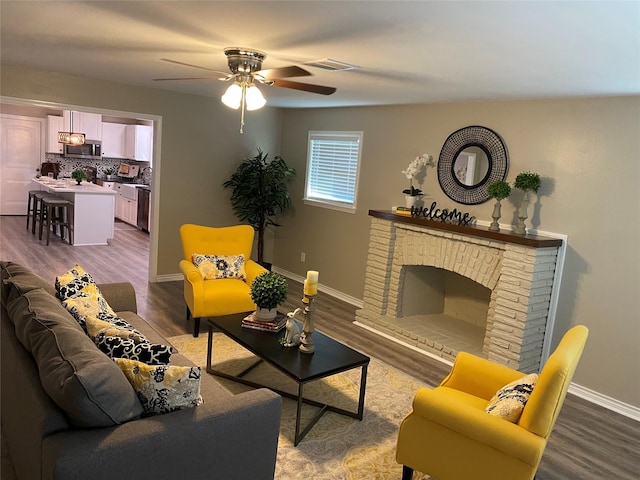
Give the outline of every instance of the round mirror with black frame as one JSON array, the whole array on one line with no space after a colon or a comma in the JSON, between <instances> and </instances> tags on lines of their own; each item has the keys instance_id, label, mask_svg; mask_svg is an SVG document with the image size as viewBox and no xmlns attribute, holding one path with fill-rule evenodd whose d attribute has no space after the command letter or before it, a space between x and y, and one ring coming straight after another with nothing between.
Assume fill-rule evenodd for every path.
<instances>
[{"instance_id":1,"label":"round mirror with black frame","mask_svg":"<svg viewBox=\"0 0 640 480\"><path fill-rule=\"evenodd\" d=\"M487 189L488 185L496 181L505 179L508 171L508 155L506 147L501 137L493 130L480 126L468 126L453 132L446 140L441 151L438 164L438 180L443 191L450 198L459 203L468 205L484 203L490 199Z\"/></svg>"}]
</instances>

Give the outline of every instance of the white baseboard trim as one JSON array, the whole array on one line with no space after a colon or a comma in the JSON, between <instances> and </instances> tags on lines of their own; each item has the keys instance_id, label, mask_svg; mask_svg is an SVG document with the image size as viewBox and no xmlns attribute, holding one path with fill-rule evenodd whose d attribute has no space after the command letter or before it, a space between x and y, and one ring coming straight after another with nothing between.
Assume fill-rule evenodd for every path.
<instances>
[{"instance_id":1,"label":"white baseboard trim","mask_svg":"<svg viewBox=\"0 0 640 480\"><path fill-rule=\"evenodd\" d=\"M595 391L572 382L568 391L572 394L585 400L622 415L636 421L640 421L640 408L625 403ZM396 338L373 329L366 325L354 321L355 325L368 330L381 336L450 366L454 365L449 361L404 342ZM363 308L363 301L328 287L324 286L320 283L318 289L319 291L359 308ZM305 278L291 272L273 266L272 270L284 276L302 284ZM183 280L184 276L180 273L176 274L160 275L156 277L156 282L163 282Z\"/></svg>"},{"instance_id":2,"label":"white baseboard trim","mask_svg":"<svg viewBox=\"0 0 640 480\"><path fill-rule=\"evenodd\" d=\"M598 405L634 420L640 422L640 408L625 403L595 391L574 383L571 383L568 392L585 400Z\"/></svg>"},{"instance_id":3,"label":"white baseboard trim","mask_svg":"<svg viewBox=\"0 0 640 480\"><path fill-rule=\"evenodd\" d=\"M640 409L633 406L604 395L572 382L568 391L572 394L585 400L634 420L640 421ZM443 358L412 345L404 342L397 338L374 329L367 325L355 321L354 324L358 326L397 343L405 347L448 365L452 367L453 363Z\"/></svg>"},{"instance_id":4,"label":"white baseboard trim","mask_svg":"<svg viewBox=\"0 0 640 480\"><path fill-rule=\"evenodd\" d=\"M178 273L176 274L160 275L156 276L155 282L163 282L176 281L180 281L184 279L184 275L182 273Z\"/></svg>"},{"instance_id":5,"label":"white baseboard trim","mask_svg":"<svg viewBox=\"0 0 640 480\"><path fill-rule=\"evenodd\" d=\"M359 308L363 308L363 301L361 300L325 286L321 282L318 285L318 291L325 293L333 297L343 301ZM288 271L282 269L275 266L272 266L272 271L279 273L284 276L298 282L302 284L305 278Z\"/></svg>"}]
</instances>

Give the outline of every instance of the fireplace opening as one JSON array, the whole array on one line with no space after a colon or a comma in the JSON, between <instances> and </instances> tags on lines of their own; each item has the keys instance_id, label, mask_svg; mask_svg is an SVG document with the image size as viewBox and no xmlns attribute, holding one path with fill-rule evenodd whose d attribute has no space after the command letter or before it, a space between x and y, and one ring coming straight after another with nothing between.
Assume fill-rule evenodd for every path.
<instances>
[{"instance_id":1,"label":"fireplace opening","mask_svg":"<svg viewBox=\"0 0 640 480\"><path fill-rule=\"evenodd\" d=\"M463 350L482 355L487 319L491 298L490 289L462 275L440 268L416 265L405 265L401 269L399 295L394 323L411 334L415 334L419 338L425 338L438 344L442 344L459 351Z\"/></svg>"},{"instance_id":2,"label":"fireplace opening","mask_svg":"<svg viewBox=\"0 0 640 480\"><path fill-rule=\"evenodd\" d=\"M487 315L491 297L490 289L472 280L457 273L434 267L417 266L403 266L404 275L401 274L403 285L400 289L402 296L398 305L399 310L397 316L443 314L454 319L470 323L478 327L486 328Z\"/></svg>"}]
</instances>

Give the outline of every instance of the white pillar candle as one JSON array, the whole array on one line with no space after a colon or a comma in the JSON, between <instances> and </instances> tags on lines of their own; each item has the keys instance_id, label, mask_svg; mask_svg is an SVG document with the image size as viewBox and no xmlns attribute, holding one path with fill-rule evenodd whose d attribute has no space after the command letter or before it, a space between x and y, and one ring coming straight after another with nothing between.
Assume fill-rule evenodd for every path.
<instances>
[{"instance_id":1,"label":"white pillar candle","mask_svg":"<svg viewBox=\"0 0 640 480\"><path fill-rule=\"evenodd\" d=\"M307 275L306 279L311 283L316 283L318 282L319 272L317 271L309 270L308 272L307 270Z\"/></svg>"}]
</instances>

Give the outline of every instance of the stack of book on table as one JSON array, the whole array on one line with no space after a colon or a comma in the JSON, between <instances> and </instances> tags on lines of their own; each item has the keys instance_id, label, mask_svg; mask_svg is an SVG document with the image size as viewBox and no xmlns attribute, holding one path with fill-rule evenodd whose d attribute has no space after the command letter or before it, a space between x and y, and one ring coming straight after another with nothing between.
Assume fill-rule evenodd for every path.
<instances>
[{"instance_id":1,"label":"stack of book on table","mask_svg":"<svg viewBox=\"0 0 640 480\"><path fill-rule=\"evenodd\" d=\"M277 332L285 327L287 318L284 314L278 313L275 318L271 321L260 321L256 319L256 312L252 312L252 313L246 316L242 321L242 327L257 330L269 332Z\"/></svg>"}]
</instances>

